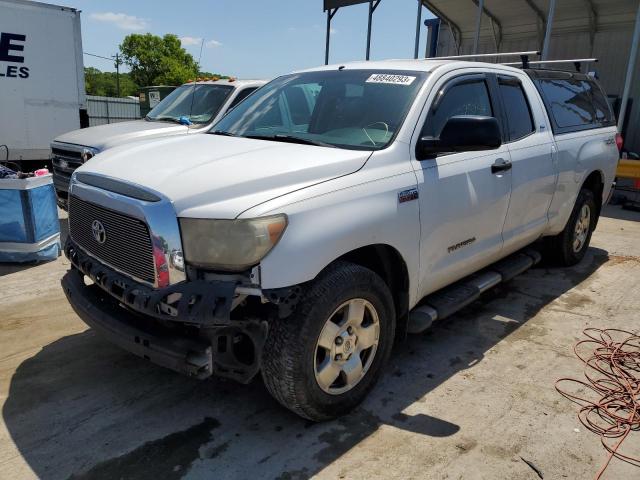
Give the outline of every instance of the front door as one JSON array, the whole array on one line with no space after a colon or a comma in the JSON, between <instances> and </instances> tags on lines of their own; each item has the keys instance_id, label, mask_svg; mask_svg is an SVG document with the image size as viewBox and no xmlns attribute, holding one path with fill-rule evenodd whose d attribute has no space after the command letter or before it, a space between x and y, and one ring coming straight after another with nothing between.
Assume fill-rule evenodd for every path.
<instances>
[{"instance_id":1,"label":"front door","mask_svg":"<svg viewBox=\"0 0 640 480\"><path fill-rule=\"evenodd\" d=\"M420 210L421 242L420 261L421 280L418 292L423 296L473 272L492 262L500 253L503 244L502 231L508 208L511 189L511 171L494 167L510 162L509 150L505 145L495 150L441 154L431 159L413 162L418 179ZM448 118L458 115L479 115L498 116L495 100L491 98L487 76L483 74L459 74L443 78L432 96L431 104L427 110L420 135L437 137Z\"/></svg>"}]
</instances>

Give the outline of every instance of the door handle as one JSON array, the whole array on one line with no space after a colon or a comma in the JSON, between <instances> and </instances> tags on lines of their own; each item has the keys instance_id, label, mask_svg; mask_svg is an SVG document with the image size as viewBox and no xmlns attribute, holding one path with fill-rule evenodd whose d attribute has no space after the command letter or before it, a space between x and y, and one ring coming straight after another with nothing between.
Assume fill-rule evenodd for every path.
<instances>
[{"instance_id":1,"label":"door handle","mask_svg":"<svg viewBox=\"0 0 640 480\"><path fill-rule=\"evenodd\" d=\"M491 170L492 174L494 174L507 171L511 169L512 167L512 163L501 158L500 158L496 160L496 162L491 166Z\"/></svg>"}]
</instances>

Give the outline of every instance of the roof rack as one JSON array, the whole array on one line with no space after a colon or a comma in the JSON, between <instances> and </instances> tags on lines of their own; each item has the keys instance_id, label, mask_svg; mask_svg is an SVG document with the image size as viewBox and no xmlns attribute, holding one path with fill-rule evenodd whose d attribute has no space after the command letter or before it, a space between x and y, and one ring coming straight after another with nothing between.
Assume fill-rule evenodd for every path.
<instances>
[{"instance_id":1,"label":"roof rack","mask_svg":"<svg viewBox=\"0 0 640 480\"><path fill-rule=\"evenodd\" d=\"M435 59L439 60L444 59L454 59L475 58L498 57L532 55L539 55L542 53L539 51L523 51L521 52L515 52L495 53L473 54L439 57L433 57L428 59Z\"/></svg>"},{"instance_id":2,"label":"roof rack","mask_svg":"<svg viewBox=\"0 0 640 480\"><path fill-rule=\"evenodd\" d=\"M515 63L516 65L521 64L523 68L528 68L530 63L529 58L530 55L535 55L540 56L542 52L538 51L522 51L520 52L510 52L474 54L461 55L441 57L433 57L433 59L443 60L454 59L474 59L491 58L506 57L519 56L522 61L518 63Z\"/></svg>"},{"instance_id":3,"label":"roof rack","mask_svg":"<svg viewBox=\"0 0 640 480\"><path fill-rule=\"evenodd\" d=\"M528 68L528 65L535 65L558 64L563 64L570 63L574 64L574 66L577 72L581 72L581 64L586 63L597 63L599 59L595 58L582 58L578 59L551 60L529 61L527 67L523 66L523 68ZM518 62L510 62L508 63L502 63L503 65L512 66L516 66L521 64Z\"/></svg>"}]
</instances>

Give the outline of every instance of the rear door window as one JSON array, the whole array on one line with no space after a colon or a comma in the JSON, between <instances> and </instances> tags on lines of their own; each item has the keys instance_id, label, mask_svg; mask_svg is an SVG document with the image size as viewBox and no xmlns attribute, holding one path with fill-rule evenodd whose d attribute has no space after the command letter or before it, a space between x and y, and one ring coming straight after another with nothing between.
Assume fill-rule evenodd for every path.
<instances>
[{"instance_id":1,"label":"rear door window","mask_svg":"<svg viewBox=\"0 0 640 480\"><path fill-rule=\"evenodd\" d=\"M516 77L498 75L498 81L499 89L502 99L507 120L508 128L509 140L514 141L522 138L535 131L531 109L521 83Z\"/></svg>"}]
</instances>

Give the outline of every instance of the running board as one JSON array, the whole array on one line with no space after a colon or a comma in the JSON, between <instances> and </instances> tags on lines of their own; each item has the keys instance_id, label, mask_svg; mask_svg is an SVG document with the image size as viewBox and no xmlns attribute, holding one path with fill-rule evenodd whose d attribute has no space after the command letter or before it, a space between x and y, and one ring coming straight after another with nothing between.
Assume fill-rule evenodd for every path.
<instances>
[{"instance_id":1,"label":"running board","mask_svg":"<svg viewBox=\"0 0 640 480\"><path fill-rule=\"evenodd\" d=\"M527 249L511 255L460 281L431 294L424 298L420 305L415 308L410 312L407 328L407 333L421 333L430 327L435 321L444 319L476 300L482 293L499 284L510 280L527 270L541 260L541 255L538 251L531 249Z\"/></svg>"}]
</instances>

